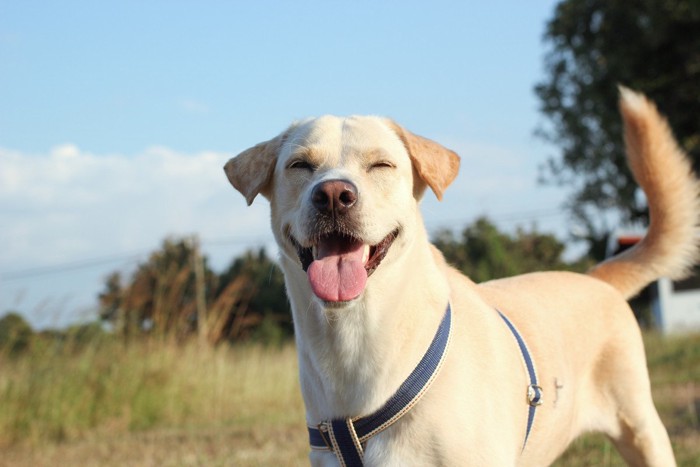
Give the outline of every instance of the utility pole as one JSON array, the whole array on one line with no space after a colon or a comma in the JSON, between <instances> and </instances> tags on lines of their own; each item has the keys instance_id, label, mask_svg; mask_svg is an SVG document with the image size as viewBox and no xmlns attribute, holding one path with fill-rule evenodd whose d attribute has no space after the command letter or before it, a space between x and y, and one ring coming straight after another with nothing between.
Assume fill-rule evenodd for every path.
<instances>
[{"instance_id":1,"label":"utility pole","mask_svg":"<svg viewBox=\"0 0 700 467\"><path fill-rule=\"evenodd\" d=\"M207 344L208 338L208 328L206 302L206 286L204 274L204 262L200 250L199 241L196 235L191 236L193 269L195 278L195 300L197 316L197 326L198 340L200 345Z\"/></svg>"}]
</instances>

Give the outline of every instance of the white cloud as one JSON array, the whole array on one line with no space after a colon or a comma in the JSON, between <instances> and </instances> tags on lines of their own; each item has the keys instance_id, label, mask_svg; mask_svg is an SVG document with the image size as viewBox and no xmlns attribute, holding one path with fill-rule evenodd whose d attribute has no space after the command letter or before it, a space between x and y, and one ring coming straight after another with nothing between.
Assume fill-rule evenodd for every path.
<instances>
[{"instance_id":1,"label":"white cloud","mask_svg":"<svg viewBox=\"0 0 700 467\"><path fill-rule=\"evenodd\" d=\"M8 247L0 259L0 270L5 271L152 248L156 247L165 236L198 233L203 238L214 239L265 234L266 222L261 213L263 206L248 210L243 200L228 184L222 169L229 155L211 152L184 154L160 147L154 147L134 156L90 154L70 144L53 148L48 154L31 155L0 149L0 209L3 213L0 232L0 242Z\"/></svg>"},{"instance_id":2,"label":"white cloud","mask_svg":"<svg viewBox=\"0 0 700 467\"><path fill-rule=\"evenodd\" d=\"M239 237L269 239L269 209L265 200L258 200L250 209L228 183L221 168L231 155L206 151L193 154L183 154L164 147L152 147L136 155L92 154L72 145L61 145L44 154L27 154L0 148L0 242L9 247L0 258L0 272L154 248L168 235L186 235L197 233L205 240ZM423 208L429 225L470 219L483 214L494 216L559 207L562 196L553 196L553 190L536 186L536 171L531 158L517 151L497 146L458 142L447 145L456 149L462 158L460 175L446 193L444 202L438 204L428 192Z\"/></svg>"},{"instance_id":3,"label":"white cloud","mask_svg":"<svg viewBox=\"0 0 700 467\"><path fill-rule=\"evenodd\" d=\"M0 244L4 245L0 259L0 274L15 279L6 281L0 275L0 314L10 309L20 310L38 327L61 326L87 315L94 316L93 310L105 276L116 269L131 274L136 266L133 253L142 253L141 260L158 247L165 237L198 234L213 267L222 269L245 248L271 244L268 203L257 201L249 208L242 197L229 185L222 168L231 155L211 152L184 154L156 146L136 155L92 154L71 145L61 145L44 154L28 154L0 148ZM74 263L90 264L90 259L117 258L91 267L71 268ZM31 271L19 279L11 273ZM58 267L49 274L41 274L48 267Z\"/></svg>"}]
</instances>

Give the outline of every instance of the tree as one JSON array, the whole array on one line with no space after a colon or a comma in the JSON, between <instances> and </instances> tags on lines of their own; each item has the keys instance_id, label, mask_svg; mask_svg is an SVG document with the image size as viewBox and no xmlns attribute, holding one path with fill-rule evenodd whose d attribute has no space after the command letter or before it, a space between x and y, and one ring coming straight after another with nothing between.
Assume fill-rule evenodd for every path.
<instances>
[{"instance_id":1,"label":"tree","mask_svg":"<svg viewBox=\"0 0 700 467\"><path fill-rule=\"evenodd\" d=\"M0 319L0 350L12 354L16 354L25 350L30 346L33 335L33 330L29 324L19 313L13 312L9 312Z\"/></svg>"},{"instance_id":2,"label":"tree","mask_svg":"<svg viewBox=\"0 0 700 467\"><path fill-rule=\"evenodd\" d=\"M450 231L441 231L433 241L442 252L448 262L463 272L476 282L480 282L540 270L584 270L589 265L585 259L569 264L563 260L564 245L552 235L539 233L535 230L527 231L519 228L513 236L499 231L495 225L485 218L480 218L463 230L459 239Z\"/></svg>"},{"instance_id":3,"label":"tree","mask_svg":"<svg viewBox=\"0 0 700 467\"><path fill-rule=\"evenodd\" d=\"M613 212L624 222L646 222L646 206L636 195L637 187L625 163L620 116L617 110L617 85L622 84L645 93L658 104L661 111L667 115L681 145L693 158L696 169L700 168L700 3L695 0L565 0L559 4L547 26L545 37L551 48L546 58L547 79L535 87L541 103L541 111L549 119L551 126L537 130L541 136L560 147L561 156L551 158L542 173L544 180L573 186L573 192L567 204L574 218L582 224L593 253L599 258L610 227L600 221L604 212Z\"/></svg>"},{"instance_id":4,"label":"tree","mask_svg":"<svg viewBox=\"0 0 700 467\"><path fill-rule=\"evenodd\" d=\"M193 239L166 239L160 250L152 253L147 261L140 265L127 283L117 271L107 277L104 290L99 294L100 308L100 318L109 322L121 333L128 336L142 333L183 339L195 334L201 325L197 307L198 288L204 288L204 300L211 308L212 330L207 326L207 332L223 332L220 325L220 315L233 313L238 306L244 306L245 286L240 280L233 287L230 283L220 288L217 277L204 263L202 278L198 282L194 262L199 261L196 243ZM221 335L204 336L215 343L221 340ZM217 297L212 293L216 290L220 291Z\"/></svg>"},{"instance_id":5,"label":"tree","mask_svg":"<svg viewBox=\"0 0 700 467\"><path fill-rule=\"evenodd\" d=\"M226 283L237 277L247 277L254 292L248 304L247 312L248 316L247 323L249 329L245 334L263 341L276 341L286 336L291 336L293 332L290 306L287 298L283 274L280 268L267 256L266 249L262 248L257 251L248 251L233 261L231 265L221 276L221 284Z\"/></svg>"},{"instance_id":6,"label":"tree","mask_svg":"<svg viewBox=\"0 0 700 467\"><path fill-rule=\"evenodd\" d=\"M205 257L200 256L196 239L166 239L160 250L152 253L147 261L139 265L130 279L126 281L118 271L106 277L104 289L99 295L101 319L108 322L123 336L154 335L183 340L197 335L201 341L216 344L225 340L235 340L253 337L268 341L275 341L291 334L291 319L281 272L274 262L267 257L264 249L254 252L246 252L241 258L236 258L223 274L218 275L209 268Z\"/></svg>"}]
</instances>

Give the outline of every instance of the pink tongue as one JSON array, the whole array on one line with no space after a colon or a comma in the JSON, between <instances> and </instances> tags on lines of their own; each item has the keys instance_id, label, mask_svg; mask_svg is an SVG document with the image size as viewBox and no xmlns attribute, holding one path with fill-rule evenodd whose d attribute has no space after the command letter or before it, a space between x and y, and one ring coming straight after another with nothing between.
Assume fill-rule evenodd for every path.
<instances>
[{"instance_id":1,"label":"pink tongue","mask_svg":"<svg viewBox=\"0 0 700 467\"><path fill-rule=\"evenodd\" d=\"M312 262L307 271L309 281L313 291L320 299L331 302L348 301L358 297L364 289L368 277L362 259L364 246L361 242L339 237L332 237L319 242L317 254L318 258Z\"/></svg>"}]
</instances>

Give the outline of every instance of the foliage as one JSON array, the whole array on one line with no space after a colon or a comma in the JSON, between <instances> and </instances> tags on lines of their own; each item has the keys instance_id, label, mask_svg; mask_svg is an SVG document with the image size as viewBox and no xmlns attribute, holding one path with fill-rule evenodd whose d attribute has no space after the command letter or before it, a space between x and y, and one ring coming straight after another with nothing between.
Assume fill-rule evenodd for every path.
<instances>
[{"instance_id":1,"label":"foliage","mask_svg":"<svg viewBox=\"0 0 700 467\"><path fill-rule=\"evenodd\" d=\"M434 239L434 243L443 253L447 261L477 282L529 272L541 270L560 270L564 269L583 270L588 264L584 259L574 263L566 263L561 257L565 246L552 235L539 233L535 230L529 232L519 228L514 236L501 232L487 218L480 218L463 230L459 239L450 231L441 231Z\"/></svg>"},{"instance_id":2,"label":"foliage","mask_svg":"<svg viewBox=\"0 0 700 467\"><path fill-rule=\"evenodd\" d=\"M602 211L616 212L623 221L645 221L646 208L636 197L636 187L624 159L621 122L617 110L617 84L620 83L645 93L658 104L661 111L667 115L681 145L693 158L696 169L700 166L700 3L694 0L643 0L635 2L620 0L564 0L557 6L554 16L548 24L545 37L551 48L546 58L548 78L535 87L544 114L552 125L539 131L540 135L560 147L561 155L550 160L543 174L545 179L574 187L568 205L575 219L582 223L593 252L599 259L609 227L601 224Z\"/></svg>"},{"instance_id":3,"label":"foliage","mask_svg":"<svg viewBox=\"0 0 700 467\"><path fill-rule=\"evenodd\" d=\"M228 283L237 277L246 277L254 291L248 303L248 319L245 324L249 327L244 334L266 342L276 343L281 339L292 334L291 310L286 294L283 274L277 264L268 257L264 249L256 251L247 251L240 257L235 259L227 270L219 277L222 284Z\"/></svg>"},{"instance_id":4,"label":"foliage","mask_svg":"<svg viewBox=\"0 0 700 467\"><path fill-rule=\"evenodd\" d=\"M14 355L26 350L30 346L33 335L33 331L30 325L21 315L16 312L9 312L0 319L0 353L5 352Z\"/></svg>"},{"instance_id":5,"label":"foliage","mask_svg":"<svg viewBox=\"0 0 700 467\"><path fill-rule=\"evenodd\" d=\"M101 319L112 324L116 331L124 336L151 335L170 338L180 341L195 336L210 344L251 337L255 329L266 319L282 330L263 334L273 340L278 340L291 333L291 318L285 296L284 285L281 273L262 249L255 253L249 252L234 261L227 271L220 275L210 269L205 258L199 254L196 239L166 239L160 250L151 254L146 262L139 265L129 281L125 281L120 273L116 272L107 277L103 291L99 295Z\"/></svg>"},{"instance_id":6,"label":"foliage","mask_svg":"<svg viewBox=\"0 0 700 467\"><path fill-rule=\"evenodd\" d=\"M103 328L102 323L96 322L87 322L89 323L78 324L70 326L66 329L60 332L62 339L80 347L84 347L109 338L112 336Z\"/></svg>"},{"instance_id":7,"label":"foliage","mask_svg":"<svg viewBox=\"0 0 700 467\"><path fill-rule=\"evenodd\" d=\"M104 320L111 321L119 331L127 335L140 331L150 331L155 334L166 335L182 338L197 329L197 319L195 298L196 290L194 267L193 263L195 259L193 243L184 239L178 240L166 239L160 250L151 254L147 262L139 265L129 284L124 284L120 273L116 272L107 277L106 290L99 295L101 308L100 315ZM203 286L211 285L213 275L208 270Z\"/></svg>"}]
</instances>

